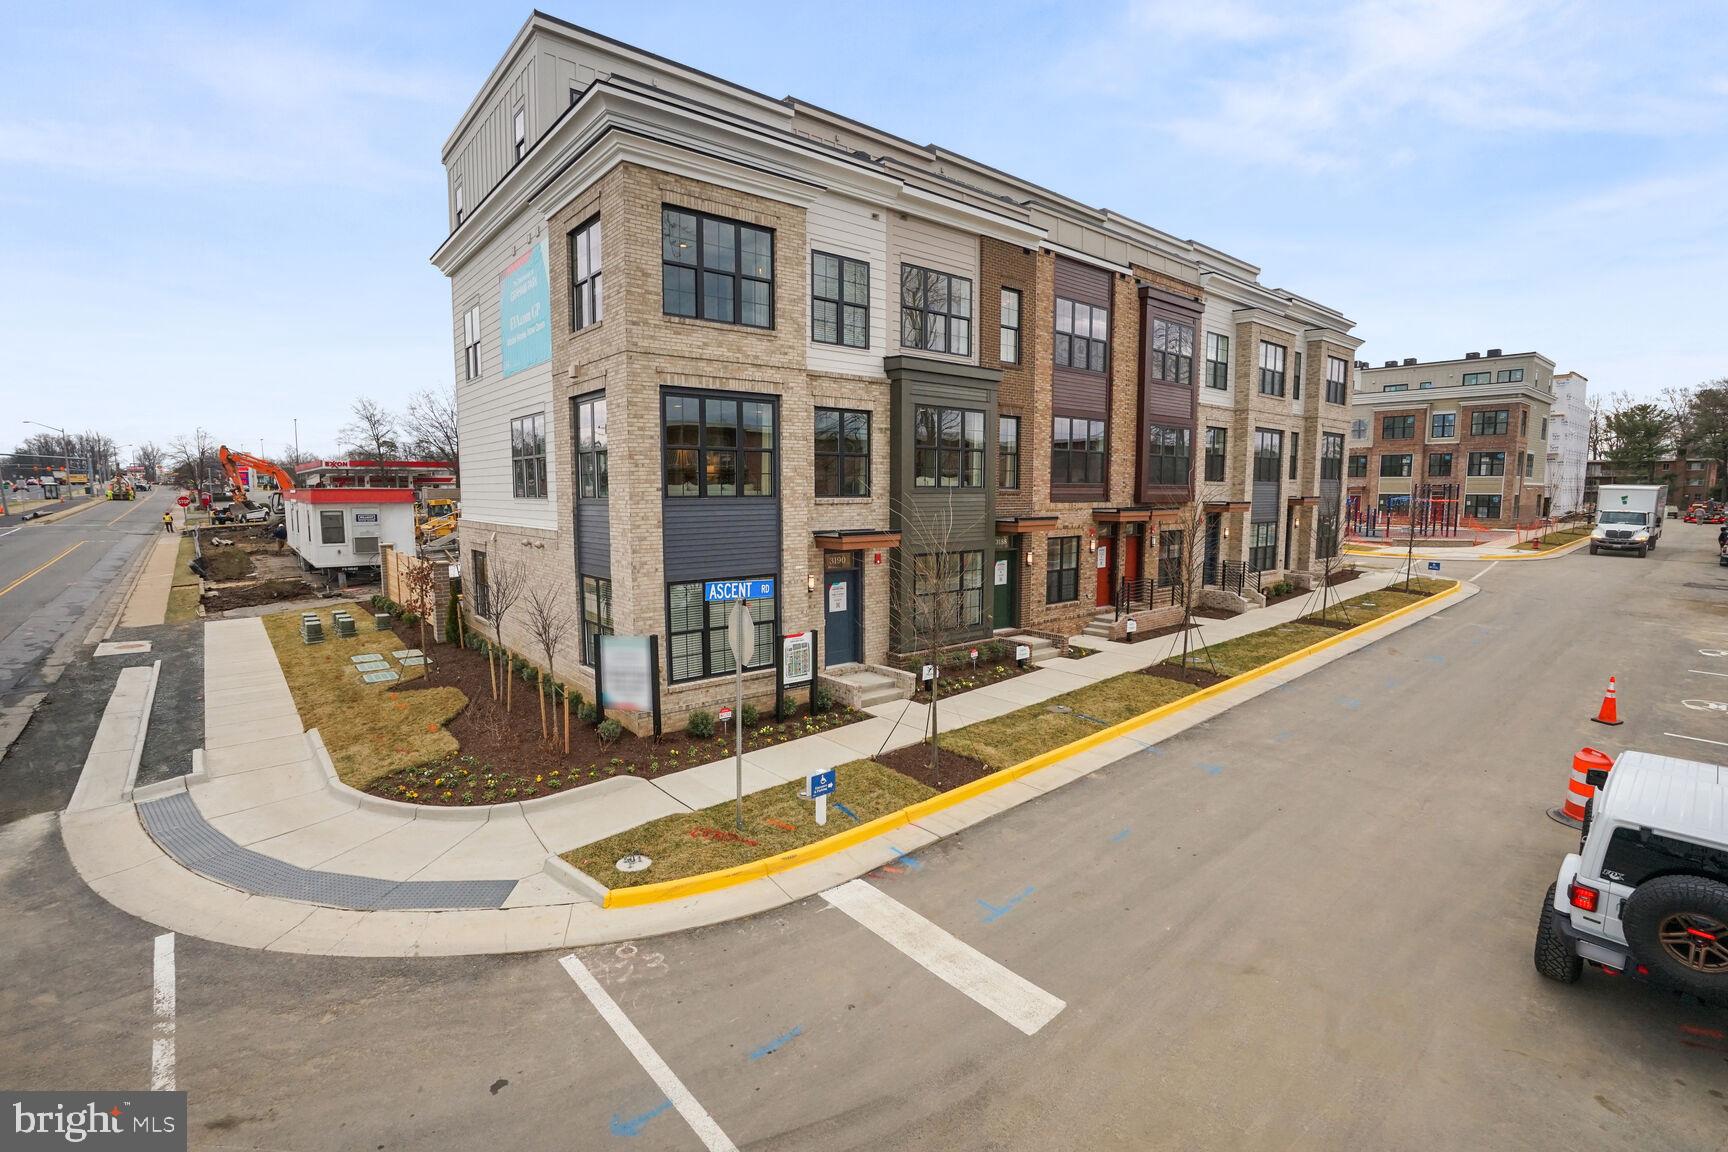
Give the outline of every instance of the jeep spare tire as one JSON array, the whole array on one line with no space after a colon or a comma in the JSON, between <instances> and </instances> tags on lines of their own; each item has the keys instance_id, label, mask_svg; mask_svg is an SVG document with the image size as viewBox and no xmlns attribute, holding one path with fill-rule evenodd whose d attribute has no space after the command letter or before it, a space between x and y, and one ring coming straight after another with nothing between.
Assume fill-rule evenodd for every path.
<instances>
[{"instance_id":1,"label":"jeep spare tire","mask_svg":"<svg viewBox=\"0 0 1728 1152\"><path fill-rule=\"evenodd\" d=\"M1622 918L1627 940L1635 959L1659 982L1716 1002L1728 1003L1728 884L1700 876L1672 875L1651 880L1639 886L1627 900Z\"/></svg>"}]
</instances>

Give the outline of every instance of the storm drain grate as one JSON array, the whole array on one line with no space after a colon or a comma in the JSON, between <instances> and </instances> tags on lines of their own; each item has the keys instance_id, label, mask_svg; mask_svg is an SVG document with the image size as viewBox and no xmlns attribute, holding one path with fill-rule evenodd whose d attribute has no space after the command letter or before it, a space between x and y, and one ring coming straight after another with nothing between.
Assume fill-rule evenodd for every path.
<instances>
[{"instance_id":1,"label":"storm drain grate","mask_svg":"<svg viewBox=\"0 0 1728 1152\"><path fill-rule=\"evenodd\" d=\"M137 805L145 829L166 852L185 867L227 885L254 894L359 910L394 909L500 908L517 884L515 880L454 881L398 881L302 868L240 846L209 824L188 794L181 792Z\"/></svg>"}]
</instances>

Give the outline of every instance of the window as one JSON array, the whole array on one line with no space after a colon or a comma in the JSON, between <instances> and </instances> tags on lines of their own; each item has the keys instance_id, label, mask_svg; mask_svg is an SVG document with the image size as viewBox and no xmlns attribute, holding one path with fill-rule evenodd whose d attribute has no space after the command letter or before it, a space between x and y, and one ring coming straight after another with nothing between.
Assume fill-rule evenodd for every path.
<instances>
[{"instance_id":1,"label":"window","mask_svg":"<svg viewBox=\"0 0 1728 1152\"><path fill-rule=\"evenodd\" d=\"M1186 386L1192 384L1192 370L1194 330L1191 325L1156 317L1152 319L1152 341L1151 360L1148 366L1153 378Z\"/></svg>"},{"instance_id":2,"label":"window","mask_svg":"<svg viewBox=\"0 0 1728 1152\"><path fill-rule=\"evenodd\" d=\"M1548 431L1549 423L1548 418L1542 418L1540 424L1539 439L1543 442L1547 442L1548 438Z\"/></svg>"},{"instance_id":3,"label":"window","mask_svg":"<svg viewBox=\"0 0 1728 1152\"><path fill-rule=\"evenodd\" d=\"M668 315L694 317L716 322L763 328L773 327L773 233L766 229L664 205L662 210L663 312Z\"/></svg>"},{"instance_id":4,"label":"window","mask_svg":"<svg viewBox=\"0 0 1728 1152\"><path fill-rule=\"evenodd\" d=\"M1270 570L1276 566L1277 540L1277 525L1275 521L1250 523L1249 569L1253 571L1261 572Z\"/></svg>"},{"instance_id":5,"label":"window","mask_svg":"<svg viewBox=\"0 0 1728 1152\"><path fill-rule=\"evenodd\" d=\"M1187 486L1191 459L1191 429L1182 427L1150 425L1146 462L1146 484L1161 486Z\"/></svg>"},{"instance_id":6,"label":"window","mask_svg":"<svg viewBox=\"0 0 1728 1152\"><path fill-rule=\"evenodd\" d=\"M1286 391L1285 384L1285 366L1286 348L1263 340L1260 344L1259 377L1259 393L1265 395L1284 396Z\"/></svg>"},{"instance_id":7,"label":"window","mask_svg":"<svg viewBox=\"0 0 1728 1152\"><path fill-rule=\"evenodd\" d=\"M1290 395L1292 400L1300 400L1302 392L1303 356L1302 351L1295 351L1294 356Z\"/></svg>"},{"instance_id":8,"label":"window","mask_svg":"<svg viewBox=\"0 0 1728 1152\"><path fill-rule=\"evenodd\" d=\"M538 413L514 419L510 424L513 495L519 499L542 499L548 496L545 452L544 413Z\"/></svg>"},{"instance_id":9,"label":"window","mask_svg":"<svg viewBox=\"0 0 1728 1152\"><path fill-rule=\"evenodd\" d=\"M582 499L606 499L609 494L607 414L607 403L604 394L577 400L577 439L578 497Z\"/></svg>"},{"instance_id":10,"label":"window","mask_svg":"<svg viewBox=\"0 0 1728 1152\"><path fill-rule=\"evenodd\" d=\"M1527 436L1528 432L1528 409L1520 410L1520 436Z\"/></svg>"},{"instance_id":11,"label":"window","mask_svg":"<svg viewBox=\"0 0 1728 1152\"><path fill-rule=\"evenodd\" d=\"M1348 457L1348 476L1352 478L1365 478L1368 473L1368 458L1365 454L1353 453Z\"/></svg>"},{"instance_id":12,"label":"window","mask_svg":"<svg viewBox=\"0 0 1728 1152\"><path fill-rule=\"evenodd\" d=\"M1456 426L1457 414L1453 412L1444 412L1431 415L1431 424L1430 439L1447 439L1456 437Z\"/></svg>"},{"instance_id":13,"label":"window","mask_svg":"<svg viewBox=\"0 0 1728 1152\"><path fill-rule=\"evenodd\" d=\"M487 561L487 552L480 550L471 550L470 570L465 585L470 594L469 601L473 611L478 617L491 618L490 595Z\"/></svg>"},{"instance_id":14,"label":"window","mask_svg":"<svg viewBox=\"0 0 1728 1152\"><path fill-rule=\"evenodd\" d=\"M983 617L983 554L980 550L954 553L916 555L913 561L914 612L937 631L980 625Z\"/></svg>"},{"instance_id":15,"label":"window","mask_svg":"<svg viewBox=\"0 0 1728 1152\"><path fill-rule=\"evenodd\" d=\"M580 98L581 94L581 89L572 84L569 89L568 106L574 106Z\"/></svg>"},{"instance_id":16,"label":"window","mask_svg":"<svg viewBox=\"0 0 1728 1152\"><path fill-rule=\"evenodd\" d=\"M570 234L571 330L579 330L604 319L601 247L602 231L600 218L594 217Z\"/></svg>"},{"instance_id":17,"label":"window","mask_svg":"<svg viewBox=\"0 0 1728 1152\"><path fill-rule=\"evenodd\" d=\"M480 307L476 305L464 313L464 347L466 378L470 380L478 378L480 374L480 348L481 334Z\"/></svg>"},{"instance_id":18,"label":"window","mask_svg":"<svg viewBox=\"0 0 1728 1152\"><path fill-rule=\"evenodd\" d=\"M1348 365L1344 359L1336 357L1328 357L1326 367L1325 402L1343 405L1348 402L1348 385L1347 381Z\"/></svg>"},{"instance_id":19,"label":"window","mask_svg":"<svg viewBox=\"0 0 1728 1152\"><path fill-rule=\"evenodd\" d=\"M1645 828L1618 827L1614 831L1607 846L1601 873L1618 883L1635 887L1654 877L1677 872L1728 874L1728 850L1666 836Z\"/></svg>"},{"instance_id":20,"label":"window","mask_svg":"<svg viewBox=\"0 0 1728 1152\"><path fill-rule=\"evenodd\" d=\"M1404 392L1408 390L1408 384L1398 383L1400 384L1385 384L1382 390L1385 393L1389 393Z\"/></svg>"},{"instance_id":21,"label":"window","mask_svg":"<svg viewBox=\"0 0 1728 1152\"><path fill-rule=\"evenodd\" d=\"M1427 390L1432 389L1434 385L1432 381L1421 381L1418 385L1418 390Z\"/></svg>"},{"instance_id":22,"label":"window","mask_svg":"<svg viewBox=\"0 0 1728 1152\"><path fill-rule=\"evenodd\" d=\"M1325 481L1339 481L1342 476L1344 449L1344 436L1340 433L1321 433L1322 449L1320 463L1320 480Z\"/></svg>"},{"instance_id":23,"label":"window","mask_svg":"<svg viewBox=\"0 0 1728 1152\"><path fill-rule=\"evenodd\" d=\"M344 514L341 510L320 510L321 543L327 545L340 545L346 543Z\"/></svg>"},{"instance_id":24,"label":"window","mask_svg":"<svg viewBox=\"0 0 1728 1152\"><path fill-rule=\"evenodd\" d=\"M1052 485L1098 485L1103 483L1106 423L1102 421L1057 416L1053 420L1051 479Z\"/></svg>"},{"instance_id":25,"label":"window","mask_svg":"<svg viewBox=\"0 0 1728 1152\"><path fill-rule=\"evenodd\" d=\"M766 400L742 400L726 396L668 393L663 398L665 496L773 496L775 489L775 408Z\"/></svg>"},{"instance_id":26,"label":"window","mask_svg":"<svg viewBox=\"0 0 1728 1152\"><path fill-rule=\"evenodd\" d=\"M1427 460L1427 475L1431 477L1451 477L1453 469L1453 453L1449 452L1429 453Z\"/></svg>"},{"instance_id":27,"label":"window","mask_svg":"<svg viewBox=\"0 0 1728 1152\"><path fill-rule=\"evenodd\" d=\"M1004 416L998 420L998 489L1015 490L1020 487L1019 457L1019 431L1020 421L1018 417Z\"/></svg>"},{"instance_id":28,"label":"window","mask_svg":"<svg viewBox=\"0 0 1728 1152\"><path fill-rule=\"evenodd\" d=\"M1522 382L1524 378L1524 371L1521 367L1514 369L1502 369L1497 372L1495 378L1497 383Z\"/></svg>"},{"instance_id":29,"label":"window","mask_svg":"<svg viewBox=\"0 0 1728 1152\"><path fill-rule=\"evenodd\" d=\"M1058 366L1102 373L1107 368L1109 316L1107 309L1057 297L1055 303L1055 334L1054 363Z\"/></svg>"},{"instance_id":30,"label":"window","mask_svg":"<svg viewBox=\"0 0 1728 1152\"><path fill-rule=\"evenodd\" d=\"M1258 482L1276 482L1280 479L1282 455L1283 435L1280 431L1257 428L1255 432L1254 480Z\"/></svg>"},{"instance_id":31,"label":"window","mask_svg":"<svg viewBox=\"0 0 1728 1152\"><path fill-rule=\"evenodd\" d=\"M1490 495L1473 494L1465 496L1463 512L1465 516L1480 519L1497 519L1501 516L1502 498L1499 494Z\"/></svg>"},{"instance_id":32,"label":"window","mask_svg":"<svg viewBox=\"0 0 1728 1152\"><path fill-rule=\"evenodd\" d=\"M1078 583L1080 540L1079 536L1051 537L1047 543L1046 604L1072 602L1078 600Z\"/></svg>"},{"instance_id":33,"label":"window","mask_svg":"<svg viewBox=\"0 0 1728 1152\"><path fill-rule=\"evenodd\" d=\"M456 181L454 189L455 224L460 225L465 217L464 188L461 181Z\"/></svg>"},{"instance_id":34,"label":"window","mask_svg":"<svg viewBox=\"0 0 1728 1152\"><path fill-rule=\"evenodd\" d=\"M1205 450L1204 477L1207 482L1223 482L1225 478L1227 443L1228 430L1223 427L1209 426L1205 433Z\"/></svg>"},{"instance_id":35,"label":"window","mask_svg":"<svg viewBox=\"0 0 1728 1152\"><path fill-rule=\"evenodd\" d=\"M514 162L521 162L527 150L527 139L525 113L525 108L518 107L514 114Z\"/></svg>"},{"instance_id":36,"label":"window","mask_svg":"<svg viewBox=\"0 0 1728 1152\"><path fill-rule=\"evenodd\" d=\"M1479 410L1471 412L1470 435L1477 436L1506 435L1509 429L1509 410L1501 409L1497 410Z\"/></svg>"},{"instance_id":37,"label":"window","mask_svg":"<svg viewBox=\"0 0 1728 1152\"><path fill-rule=\"evenodd\" d=\"M1292 431L1290 435L1290 442L1291 450L1288 477L1291 481L1299 480L1300 446L1300 433Z\"/></svg>"},{"instance_id":38,"label":"window","mask_svg":"<svg viewBox=\"0 0 1728 1152\"><path fill-rule=\"evenodd\" d=\"M1000 304L999 361L1004 364L1019 364L1021 356L1021 308L1022 296L1019 290L1002 287Z\"/></svg>"},{"instance_id":39,"label":"window","mask_svg":"<svg viewBox=\"0 0 1728 1152\"><path fill-rule=\"evenodd\" d=\"M901 267L901 345L906 348L968 356L971 351L971 280L904 263Z\"/></svg>"},{"instance_id":40,"label":"window","mask_svg":"<svg viewBox=\"0 0 1728 1152\"><path fill-rule=\"evenodd\" d=\"M1462 374L1462 383L1466 386L1485 384L1489 382L1491 378L1491 373L1487 372L1475 372Z\"/></svg>"},{"instance_id":41,"label":"window","mask_svg":"<svg viewBox=\"0 0 1728 1152\"><path fill-rule=\"evenodd\" d=\"M1415 416L1411 415L1383 416L1382 429L1382 439L1409 439L1414 437Z\"/></svg>"},{"instance_id":42,"label":"window","mask_svg":"<svg viewBox=\"0 0 1728 1152\"><path fill-rule=\"evenodd\" d=\"M869 264L865 261L819 252L812 252L812 341L867 349L870 343L869 302Z\"/></svg>"},{"instance_id":43,"label":"window","mask_svg":"<svg viewBox=\"0 0 1728 1152\"><path fill-rule=\"evenodd\" d=\"M582 593L582 612L581 661L587 667L596 667L599 636L613 634L612 599L612 584L611 579L584 575L581 579Z\"/></svg>"},{"instance_id":44,"label":"window","mask_svg":"<svg viewBox=\"0 0 1728 1152\"><path fill-rule=\"evenodd\" d=\"M1468 475L1481 477L1505 475L1505 452L1471 452L1468 458Z\"/></svg>"},{"instance_id":45,"label":"window","mask_svg":"<svg viewBox=\"0 0 1728 1152\"><path fill-rule=\"evenodd\" d=\"M1184 535L1183 531L1162 531L1158 533L1157 544L1158 552L1156 578L1158 586L1168 587L1182 583L1183 570L1182 565L1183 557Z\"/></svg>"},{"instance_id":46,"label":"window","mask_svg":"<svg viewBox=\"0 0 1728 1152\"><path fill-rule=\"evenodd\" d=\"M977 488L983 486L984 412L975 410L920 406L915 408L914 429L914 481L916 487Z\"/></svg>"},{"instance_id":47,"label":"window","mask_svg":"<svg viewBox=\"0 0 1728 1152\"><path fill-rule=\"evenodd\" d=\"M669 680L676 682L732 673L734 664L727 638L727 616L730 605L726 603L704 603L703 581L668 584ZM746 669L772 666L775 657L776 607L773 597L746 601L754 628L754 654Z\"/></svg>"},{"instance_id":48,"label":"window","mask_svg":"<svg viewBox=\"0 0 1728 1152\"><path fill-rule=\"evenodd\" d=\"M1527 478L1533 478L1534 461L1536 457L1535 453L1531 452L1526 454L1525 461L1524 476Z\"/></svg>"},{"instance_id":49,"label":"window","mask_svg":"<svg viewBox=\"0 0 1728 1152\"><path fill-rule=\"evenodd\" d=\"M1410 477L1412 473L1413 456L1409 454L1387 454L1381 456L1379 473L1380 477Z\"/></svg>"},{"instance_id":50,"label":"window","mask_svg":"<svg viewBox=\"0 0 1728 1152\"><path fill-rule=\"evenodd\" d=\"M817 497L867 497L870 493L870 412L818 407L815 411L815 493Z\"/></svg>"},{"instance_id":51,"label":"window","mask_svg":"<svg viewBox=\"0 0 1728 1152\"><path fill-rule=\"evenodd\" d=\"M1207 363L1206 386L1222 390L1228 389L1230 339L1227 335L1208 333L1206 347Z\"/></svg>"}]
</instances>

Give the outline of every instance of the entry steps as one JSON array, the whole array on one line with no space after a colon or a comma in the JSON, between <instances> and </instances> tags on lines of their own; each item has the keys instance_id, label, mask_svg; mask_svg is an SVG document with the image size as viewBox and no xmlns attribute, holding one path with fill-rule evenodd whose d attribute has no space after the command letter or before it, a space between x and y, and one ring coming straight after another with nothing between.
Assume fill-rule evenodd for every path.
<instances>
[{"instance_id":1,"label":"entry steps","mask_svg":"<svg viewBox=\"0 0 1728 1152\"><path fill-rule=\"evenodd\" d=\"M1012 645L1025 645L1031 649L1029 662L1035 664L1054 658L1058 655L1058 649L1052 641L1044 637L1027 634L1006 636L1005 642Z\"/></svg>"},{"instance_id":2,"label":"entry steps","mask_svg":"<svg viewBox=\"0 0 1728 1152\"><path fill-rule=\"evenodd\" d=\"M833 678L843 682L857 692L857 707L866 708L879 704L895 702L908 698L911 694L900 681L867 668L856 668L837 674L829 673Z\"/></svg>"},{"instance_id":3,"label":"entry steps","mask_svg":"<svg viewBox=\"0 0 1728 1152\"><path fill-rule=\"evenodd\" d=\"M1114 608L1100 609L1082 630L1081 634L1109 640L1112 626L1116 618Z\"/></svg>"}]
</instances>

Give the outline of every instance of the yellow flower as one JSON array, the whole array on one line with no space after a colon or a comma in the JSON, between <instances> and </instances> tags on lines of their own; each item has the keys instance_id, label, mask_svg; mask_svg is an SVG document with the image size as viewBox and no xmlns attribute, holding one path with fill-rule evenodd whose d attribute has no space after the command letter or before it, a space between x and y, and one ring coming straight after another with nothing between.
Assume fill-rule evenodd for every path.
<instances>
[{"instance_id":1,"label":"yellow flower","mask_svg":"<svg viewBox=\"0 0 1728 1152\"><path fill-rule=\"evenodd\" d=\"M535 779L536 783L542 782L544 777L540 775L536 775Z\"/></svg>"}]
</instances>

